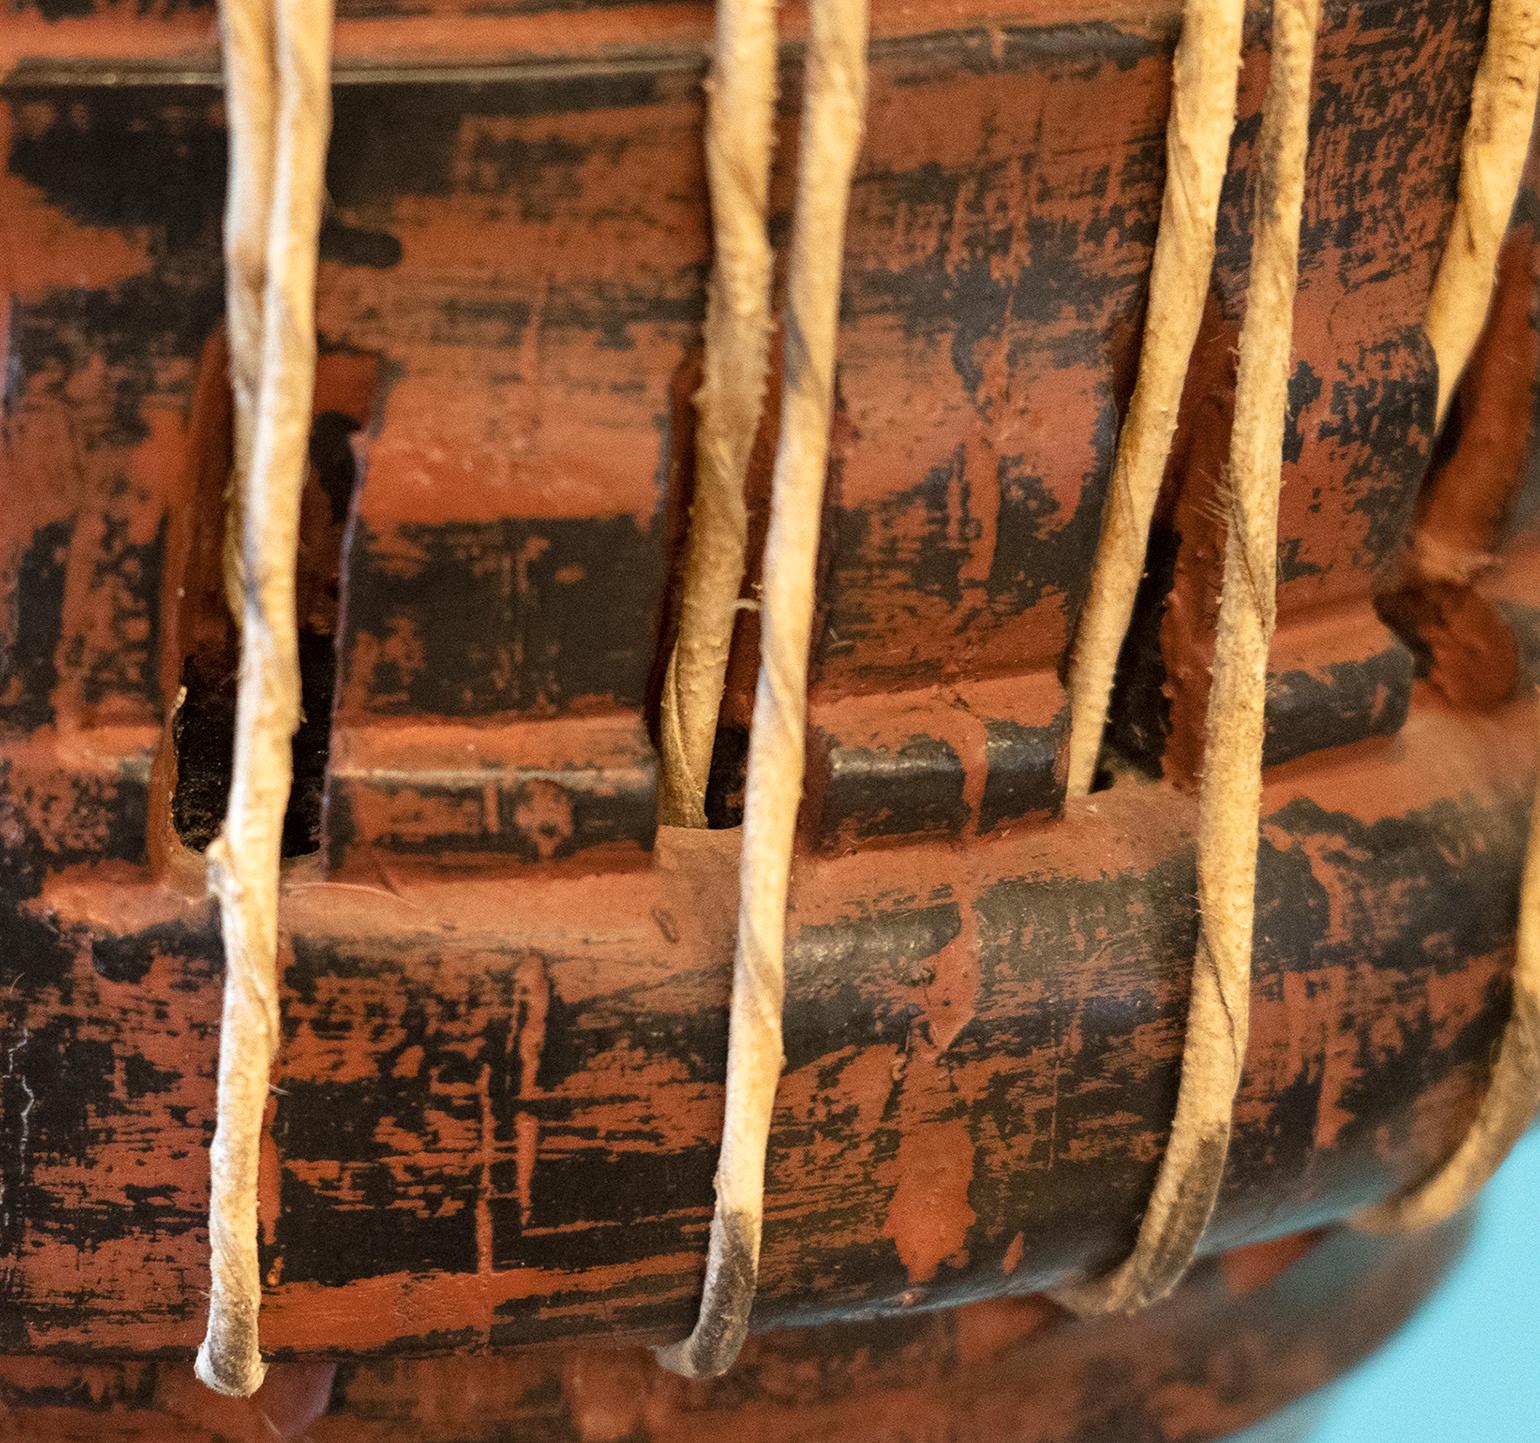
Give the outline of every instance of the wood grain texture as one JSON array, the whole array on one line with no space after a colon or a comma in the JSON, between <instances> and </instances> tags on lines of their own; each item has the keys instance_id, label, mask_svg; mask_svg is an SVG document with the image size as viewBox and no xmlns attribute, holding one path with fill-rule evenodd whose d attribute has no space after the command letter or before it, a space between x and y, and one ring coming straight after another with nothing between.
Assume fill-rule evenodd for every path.
<instances>
[{"instance_id":1,"label":"wood grain texture","mask_svg":"<svg viewBox=\"0 0 1540 1443\"><path fill-rule=\"evenodd\" d=\"M732 1376L713 1384L683 1384L637 1349L546 1348L498 1358L445 1358L364 1363L275 1365L261 1394L245 1403L217 1398L195 1385L185 1365L0 1358L0 1410L31 1443L290 1443L493 1443L515 1434L536 1443L705 1443L718 1438L806 1443L908 1443L919 1438L975 1443L1195 1443L1229 1434L1351 1366L1405 1318L1457 1257L1466 1231L1458 1226L1390 1244L1341 1234L1261 1245L1201 1267L1176 1298L1137 1319L1077 1325L1039 1300L1014 1300L752 1339Z\"/></svg>"},{"instance_id":2,"label":"wood grain texture","mask_svg":"<svg viewBox=\"0 0 1540 1443\"><path fill-rule=\"evenodd\" d=\"M362 473L316 533L347 530L331 613L339 653L320 854L287 864L284 1042L263 1205L268 1337L278 1352L415 1352L681 1330L696 1298L720 1106L735 837L655 831L649 703L667 623L673 529L688 482L678 398L699 336L706 258L696 61L661 38L656 54L356 76L339 88L319 298L324 408ZM1094 536L1157 215L1169 32L1096 25L986 24L887 38L875 50L870 138L855 182L811 723L825 740L794 878L786 1072L773 1137L760 1321L799 1324L1033 1290L1121 1253L1146 1195L1170 1116L1192 937L1191 807L1176 759L1199 701L1208 588L1204 445L1229 427L1222 360L1244 253L1249 118L1236 145L1203 382L1124 694L1120 784L1062 819L1062 657ZM0 1347L169 1356L195 1343L206 1281L202 1227L221 959L201 865L174 832L178 696L189 661L219 662L202 582L220 453L217 345L223 124L209 85L143 69L68 91L36 65L0 80L3 391L0 530ZM1473 5L1329 5L1307 219L1264 847L1252 1049L1214 1248L1334 1219L1431 1168L1470 1120L1501 1023L1534 729L1523 705L1472 717L1411 686L1409 657L1368 604L1399 544L1427 451L1431 377L1414 327L1452 195L1459 107L1480 28ZM198 10L47 18L34 6L17 23L49 54L172 56L205 21ZM1242 89L1256 98L1266 59L1252 49Z\"/></svg>"},{"instance_id":3,"label":"wood grain texture","mask_svg":"<svg viewBox=\"0 0 1540 1443\"><path fill-rule=\"evenodd\" d=\"M734 836L667 833L649 869L501 882L398 873L376 885L289 878L283 917L291 940L266 1222L267 1340L276 1351L462 1348L601 1333L668 1334L693 1308L720 1106ZM1032 1289L1117 1255L1146 1192L1170 1115L1192 925L1188 806L1152 785L1118 790L1056 827L1021 830L969 849L891 849L799 867L791 938L786 1069L772 1139L760 1321L793 1322ZM1415 714L1394 750L1278 770L1266 799L1252 1039L1214 1247L1332 1219L1420 1174L1457 1138L1473 1110L1501 1019L1529 769L1515 763L1512 717L1476 724L1429 708ZM218 972L213 910L189 888L95 868L58 874L10 917L5 1111L6 1346L155 1352L186 1346L198 1322Z\"/></svg>"}]
</instances>

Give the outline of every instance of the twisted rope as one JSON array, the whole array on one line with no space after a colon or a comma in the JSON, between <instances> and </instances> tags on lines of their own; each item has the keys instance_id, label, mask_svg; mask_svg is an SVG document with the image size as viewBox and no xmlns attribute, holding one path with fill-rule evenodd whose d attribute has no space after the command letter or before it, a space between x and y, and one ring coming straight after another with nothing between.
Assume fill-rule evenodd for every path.
<instances>
[{"instance_id":1,"label":"twisted rope","mask_svg":"<svg viewBox=\"0 0 1540 1443\"><path fill-rule=\"evenodd\" d=\"M257 1205L262 1128L278 1035L277 908L282 823L291 781L291 741L299 716L299 682L295 586L299 512L313 395L315 359L314 294L330 105L331 4L303 0L223 0L222 29L230 88L232 266L227 283L235 396L249 407L249 472L241 477L239 418L236 443L242 555L239 576L242 635L232 782L225 824L208 852L211 887L219 899L225 963L215 1132L210 1155L211 1292L207 1330L196 1364L199 1379L222 1394L249 1396L264 1378L256 1325L261 1298ZM257 219L267 195L271 199L262 253L256 251ZM254 399L251 372L254 329L261 335ZM263 282L260 321L252 304L254 280ZM251 171L267 158L267 176Z\"/></svg>"},{"instance_id":2,"label":"twisted rope","mask_svg":"<svg viewBox=\"0 0 1540 1443\"><path fill-rule=\"evenodd\" d=\"M1492 0L1486 39L1463 143L1458 199L1430 302L1426 327L1438 364L1438 420L1445 418L1454 389L1469 360L1489 308L1495 284L1497 255L1512 212L1527 157L1540 87L1540 4L1533 0ZM1444 1220L1474 1199L1540 1110L1540 795L1538 791L1525 856L1513 978L1512 1010L1477 1118L1450 1158L1418 1188L1354 1215L1353 1224L1364 1231L1390 1232L1422 1228Z\"/></svg>"},{"instance_id":3,"label":"twisted rope","mask_svg":"<svg viewBox=\"0 0 1540 1443\"><path fill-rule=\"evenodd\" d=\"M705 827L704 800L745 561L747 522L745 478L763 403L770 329L770 290L773 258L766 226L775 96L776 24L774 0L719 0L711 75L707 82L706 151L714 252L707 302L702 381L697 394L696 485L687 542L677 637L665 675L660 714L660 821L670 825Z\"/></svg>"},{"instance_id":4,"label":"twisted rope","mask_svg":"<svg viewBox=\"0 0 1540 1443\"><path fill-rule=\"evenodd\" d=\"M1119 437L1087 599L1077 625L1067 678L1071 713L1068 747L1068 795L1089 794L1102 740L1117 662L1145 565L1152 516L1172 444L1182 392L1207 295L1215 247L1215 227L1234 123L1246 0L1187 0L1174 66L1172 103L1166 133L1167 168L1135 389Z\"/></svg>"},{"instance_id":5,"label":"twisted rope","mask_svg":"<svg viewBox=\"0 0 1540 1443\"><path fill-rule=\"evenodd\" d=\"M1199 934L1173 1129L1132 1252L1105 1277L1061 1289L1055 1296L1078 1313L1133 1312L1167 1295L1187 1272L1206 1228L1223 1178L1237 1088L1247 1043L1268 652L1275 621L1278 504L1309 120L1311 77L1320 0L1274 0L1270 79L1262 116L1251 270L1242 332L1228 477L1229 522L1199 798L1198 867Z\"/></svg>"},{"instance_id":6,"label":"twisted rope","mask_svg":"<svg viewBox=\"0 0 1540 1443\"><path fill-rule=\"evenodd\" d=\"M690 1336L657 1352L663 1366L689 1377L717 1376L731 1366L746 1338L756 1285L763 1216L766 1154L775 1094L781 1071L786 909L794 832L803 783L807 670L834 385L834 362L846 213L865 109L867 0L813 0L785 315L781 429L773 474L770 524L765 549L761 611L761 659L750 738L740 874L740 907L731 1004L724 1121L702 1303Z\"/></svg>"},{"instance_id":7,"label":"twisted rope","mask_svg":"<svg viewBox=\"0 0 1540 1443\"><path fill-rule=\"evenodd\" d=\"M262 365L262 312L274 172L276 81L274 66L274 15L270 3L223 3L220 10L228 133L228 184L224 223L224 249L226 269L226 323L233 408L232 467L227 483L223 551L225 597L232 615L239 625L244 605L241 552L248 480L251 470Z\"/></svg>"},{"instance_id":8,"label":"twisted rope","mask_svg":"<svg viewBox=\"0 0 1540 1443\"><path fill-rule=\"evenodd\" d=\"M299 695L294 590L298 516L314 380L314 291L328 117L331 7L302 0L222 0L232 162L226 245L235 434L230 503L241 545L226 551L227 591L238 601L243 633L234 776L225 828L208 853L226 951L216 1131L211 1151L211 1300L198 1375L218 1391L245 1396L261 1384L257 1191L261 1130L277 1036L277 875ZM1058 1293L1078 1311L1134 1310L1168 1293L1190 1265L1218 1196L1247 1036L1267 654L1275 622L1277 512L1318 0L1275 0L1272 68L1260 139L1258 205L1230 455L1230 514L1200 797L1198 852L1200 929L1178 1101L1170 1140L1132 1253L1112 1274ZM786 361L762 604L762 657L751 736L723 1135L702 1308L690 1337L658 1352L663 1365L697 1378L726 1371L746 1336L757 1278L769 1128L780 1070L786 900L803 769L808 649L831 412L844 226L865 101L866 0L814 0L785 327ZM727 0L720 19L707 140L716 238L697 444L702 474L687 554L680 636L664 683L664 819L698 826L744 551L743 478L763 397L771 263L765 223L774 88L774 13L764 0ZM1138 382L1120 443L1090 598L1072 659L1071 791L1087 791L1212 264L1214 223L1233 117L1242 3L1190 0L1177 57L1165 194ZM1440 418L1486 313L1497 247L1516 192L1540 77L1540 3L1495 0L1463 152L1460 197L1427 322L1438 363ZM1483 1183L1533 1115L1540 1092L1540 808L1526 858L1512 1016L1480 1116L1451 1161L1415 1193L1359 1216L1360 1226L1418 1226L1449 1214Z\"/></svg>"},{"instance_id":9,"label":"twisted rope","mask_svg":"<svg viewBox=\"0 0 1540 1443\"><path fill-rule=\"evenodd\" d=\"M1436 423L1442 426L1456 387L1474 348L1489 309L1500 246L1507 229L1527 156L1540 84L1540 0L1491 0L1487 34L1473 89L1471 111L1463 137L1457 200L1424 324L1438 365Z\"/></svg>"},{"instance_id":10,"label":"twisted rope","mask_svg":"<svg viewBox=\"0 0 1540 1443\"><path fill-rule=\"evenodd\" d=\"M1449 1159L1419 1188L1353 1215L1353 1225L1364 1232L1386 1233L1426 1228L1446 1219L1471 1202L1488 1181L1540 1111L1540 794L1537 790L1526 847L1513 979L1512 1009L1477 1118Z\"/></svg>"}]
</instances>

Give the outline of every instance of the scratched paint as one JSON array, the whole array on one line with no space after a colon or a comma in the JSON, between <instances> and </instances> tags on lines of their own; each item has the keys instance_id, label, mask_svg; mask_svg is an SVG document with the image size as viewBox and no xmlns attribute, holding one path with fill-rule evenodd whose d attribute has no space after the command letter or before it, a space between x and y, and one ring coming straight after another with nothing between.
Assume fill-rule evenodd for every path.
<instances>
[{"instance_id":1,"label":"scratched paint","mask_svg":"<svg viewBox=\"0 0 1540 1443\"><path fill-rule=\"evenodd\" d=\"M540 1349L506 1356L344 1364L341 1368L278 1364L256 1399L219 1399L195 1383L187 1364L90 1364L40 1359L0 1359L0 1405L32 1443L111 1435L128 1443L247 1443L304 1438L311 1443L488 1443L514 1434L541 1443L706 1443L724 1437L833 1443L852 1437L883 1443L938 1437L957 1443L1073 1443L1135 1436L1153 1443L1193 1443L1231 1433L1347 1369L1387 1335L1440 1279L1462 1244L1464 1223L1431 1236L1392 1242L1342 1235L1322 1241L1287 1239L1241 1251L1223 1266L1205 1265L1173 1300L1137 1318L1078 1324L1036 1298L752 1338L735 1373L717 1382L684 1383L636 1349Z\"/></svg>"},{"instance_id":2,"label":"scratched paint","mask_svg":"<svg viewBox=\"0 0 1540 1443\"><path fill-rule=\"evenodd\" d=\"M278 1352L436 1352L560 1339L676 1336L697 1297L721 1100L737 838L657 833L649 690L663 647L688 411L675 394L699 342L707 236L699 150L702 7L652 5L472 18L343 14L343 55L393 54L441 25L425 55L523 37L533 58L573 34L566 61L507 65L476 81L354 75L340 88L319 304L322 347L369 377L348 392L362 474L343 520L337 682L319 852L287 867L283 1058L263 1186L265 1337ZM1265 57L1250 50L1214 300L1162 532L1167 558L1140 610L1130 660L1147 665L1137 775L1062 818L1062 661L1094 540L1158 213L1171 8L1018 4L993 30L932 1L879 15L868 145L856 180L812 708L813 787L795 874L785 1074L773 1134L760 1322L786 1325L1030 1292L1124 1249L1167 1136L1192 942L1191 770L1215 549L1204 519L1230 404L1222 363L1243 294L1248 170ZM149 1357L189 1348L200 1322L220 965L201 866L171 829L176 682L210 626L207 560L218 553L221 116L208 76L208 8L59 17L29 3L0 40L6 374L0 552L0 952L21 974L0 991L0 1244L7 1254L0 1345ZM1284 618L1265 835L1253 1039L1215 1247L1331 1220L1427 1170L1469 1123L1503 1013L1533 722L1515 702L1477 719L1412 685L1410 656L1373 611L1427 458L1428 360L1413 327L1443 228L1478 26L1471 6L1332 5L1322 49L1285 516ZM773 222L785 228L798 86L787 74ZM584 1427L601 1435L632 1416L596 1383ZM1520 655L1534 643L1495 592L1499 620ZM742 645L727 716L746 721ZM145 63L177 58L195 67L177 86ZM74 52L96 65L61 89L59 65Z\"/></svg>"}]
</instances>

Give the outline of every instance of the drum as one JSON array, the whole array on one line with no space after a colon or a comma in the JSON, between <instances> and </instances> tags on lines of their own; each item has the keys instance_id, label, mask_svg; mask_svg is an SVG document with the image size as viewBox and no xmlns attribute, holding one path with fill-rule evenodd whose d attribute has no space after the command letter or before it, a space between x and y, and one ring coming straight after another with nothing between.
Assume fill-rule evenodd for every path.
<instances>
[{"instance_id":1,"label":"drum","mask_svg":"<svg viewBox=\"0 0 1540 1443\"><path fill-rule=\"evenodd\" d=\"M292 590L300 715L277 848L276 1043L251 1199L268 1381L250 1400L220 1399L192 1379L210 1294L210 1149L232 1034L220 909L206 856L243 785L239 697L257 633L227 594L243 513L226 495L242 444L241 337L227 317L227 80L211 3L21 0L0 33L0 1280L0 1411L18 1438L676 1442L708 1437L1049 1442L1218 1438L1334 1377L1397 1326L1457 1255L1466 1222L1383 1236L1344 1224L1435 1175L1483 1113L1511 1015L1540 679L1540 471L1530 439L1540 376L1535 166L1527 168L1459 389L1424 325L1456 211L1478 72L1501 1L1325 0L1308 54L1308 125L1277 481L1276 566L1244 1019L1197 1267L1164 1302L1079 1320L1070 1289L1128 1256L1161 1174L1192 1055L1200 879L1227 556L1240 518L1232 442L1248 404L1245 324L1263 251L1279 31L1250 6L1189 346L1089 786L1071 778L1072 675L1136 385L1148 371L1183 6L1176 0L1016 0L872 6L861 139L837 261L837 367L777 298L764 339L765 404L742 431L745 531L696 826L661 820L671 679L703 486L699 396L714 364L706 304L727 223L705 144L710 5L338 0ZM723 1378L676 1379L646 1351L688 1335L701 1303L724 1114L744 850L767 686L786 436L804 424L804 383L827 390L809 575L805 764L790 797L784 983L750 1343ZM781 17L764 229L779 299L814 253L820 21L793 5Z\"/></svg>"}]
</instances>

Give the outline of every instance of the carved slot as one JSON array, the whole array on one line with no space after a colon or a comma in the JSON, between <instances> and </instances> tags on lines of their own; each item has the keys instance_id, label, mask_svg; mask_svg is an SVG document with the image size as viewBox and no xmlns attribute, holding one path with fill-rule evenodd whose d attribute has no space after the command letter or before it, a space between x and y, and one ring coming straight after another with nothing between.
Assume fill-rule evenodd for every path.
<instances>
[{"instance_id":1,"label":"carved slot","mask_svg":"<svg viewBox=\"0 0 1540 1443\"><path fill-rule=\"evenodd\" d=\"M287 859L318 852L336 673L336 631L345 532L362 466L362 440L373 406L378 367L374 357L336 351L318 360L315 409L301 508L296 587L303 714L293 742L293 781L283 827L282 854ZM171 805L172 824L183 845L200 851L214 839L225 814L231 778L239 649L239 632L224 600L221 563L225 524L224 485L230 450L229 399L224 386L200 391L215 414L195 419L193 434L200 437L198 512L182 631L184 642L179 699L171 730L176 772ZM204 364L224 364L224 347L218 344Z\"/></svg>"}]
</instances>

